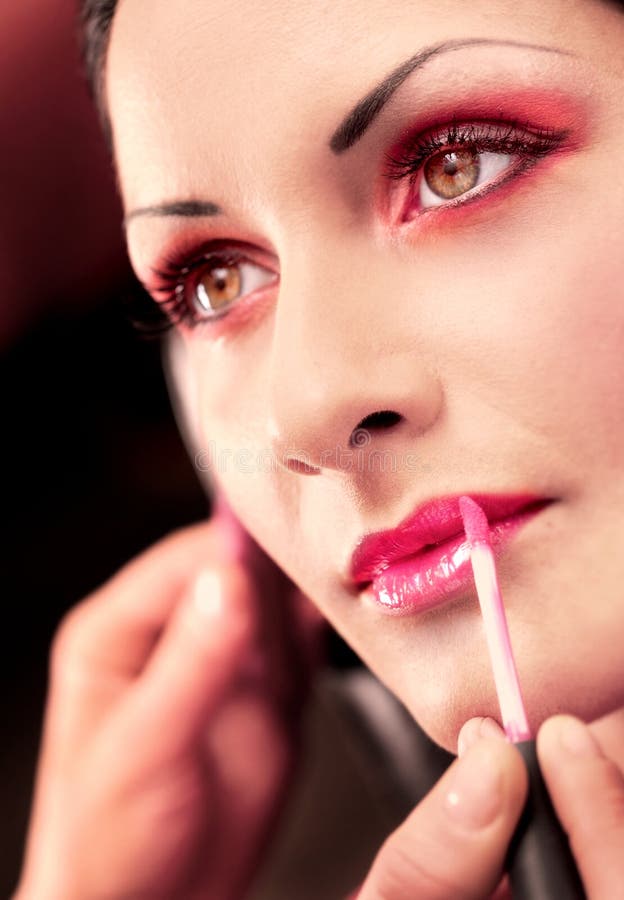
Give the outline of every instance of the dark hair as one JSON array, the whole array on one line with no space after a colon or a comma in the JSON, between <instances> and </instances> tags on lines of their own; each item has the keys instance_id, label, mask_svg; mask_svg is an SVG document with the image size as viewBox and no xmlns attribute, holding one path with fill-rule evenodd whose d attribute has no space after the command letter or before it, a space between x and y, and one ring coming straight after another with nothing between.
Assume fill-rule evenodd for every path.
<instances>
[{"instance_id":1,"label":"dark hair","mask_svg":"<svg viewBox=\"0 0 624 900\"><path fill-rule=\"evenodd\" d=\"M103 78L104 66L109 40L112 22L118 0L81 0L80 18L81 32L82 55L89 86L108 136L108 119L103 98Z\"/></svg>"}]
</instances>

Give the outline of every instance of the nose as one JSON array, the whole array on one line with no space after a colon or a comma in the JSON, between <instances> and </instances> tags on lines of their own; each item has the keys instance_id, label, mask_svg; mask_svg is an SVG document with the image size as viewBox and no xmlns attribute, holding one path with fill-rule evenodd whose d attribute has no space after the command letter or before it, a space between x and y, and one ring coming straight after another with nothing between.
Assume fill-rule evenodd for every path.
<instances>
[{"instance_id":1,"label":"nose","mask_svg":"<svg viewBox=\"0 0 624 900\"><path fill-rule=\"evenodd\" d=\"M268 378L269 408L269 437L271 448L279 463L292 471L308 474L343 468L357 447L364 453L394 451L409 447L438 420L443 403L443 390L426 349L426 337L414 325L414 300L408 284L397 293L387 288L395 282L387 266L369 265L359 278L354 273L353 256L349 256L340 267L326 258L323 267L315 267L309 253L303 266L282 270L281 292L276 306Z\"/></svg>"}]
</instances>

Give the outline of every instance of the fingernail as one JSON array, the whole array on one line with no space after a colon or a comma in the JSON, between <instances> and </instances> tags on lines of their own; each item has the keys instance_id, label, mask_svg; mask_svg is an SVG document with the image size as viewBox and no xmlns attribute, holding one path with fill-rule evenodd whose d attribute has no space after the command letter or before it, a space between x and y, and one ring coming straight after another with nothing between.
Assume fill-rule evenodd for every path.
<instances>
[{"instance_id":1,"label":"fingernail","mask_svg":"<svg viewBox=\"0 0 624 900\"><path fill-rule=\"evenodd\" d=\"M480 720L476 719L472 719L465 723L460 732L458 738L458 743L457 752L460 757L464 755L466 751L478 741L479 735Z\"/></svg>"},{"instance_id":2,"label":"fingernail","mask_svg":"<svg viewBox=\"0 0 624 900\"><path fill-rule=\"evenodd\" d=\"M456 822L468 828L482 828L493 822L500 812L502 803L502 772L499 757L493 744L488 741L477 741L455 765L455 769L445 801L445 805L448 815Z\"/></svg>"},{"instance_id":3,"label":"fingernail","mask_svg":"<svg viewBox=\"0 0 624 900\"><path fill-rule=\"evenodd\" d=\"M203 618L214 620L220 617L223 613L224 603L222 581L218 574L212 570L205 570L198 575L195 582L193 596L193 600L195 608Z\"/></svg>"},{"instance_id":4,"label":"fingernail","mask_svg":"<svg viewBox=\"0 0 624 900\"><path fill-rule=\"evenodd\" d=\"M458 739L458 756L463 756L467 750L481 739L485 737L493 737L505 739L505 735L499 724L492 717L482 717L469 720L460 732Z\"/></svg>"},{"instance_id":5,"label":"fingernail","mask_svg":"<svg viewBox=\"0 0 624 900\"><path fill-rule=\"evenodd\" d=\"M560 719L558 723L558 738L561 750L577 757L594 757L601 754L600 748L596 740L586 725L576 718L565 716Z\"/></svg>"},{"instance_id":6,"label":"fingernail","mask_svg":"<svg viewBox=\"0 0 624 900\"><path fill-rule=\"evenodd\" d=\"M506 738L503 730L496 720L491 717L485 717L481 722L479 731L480 733L480 737L492 737L505 740Z\"/></svg>"}]
</instances>

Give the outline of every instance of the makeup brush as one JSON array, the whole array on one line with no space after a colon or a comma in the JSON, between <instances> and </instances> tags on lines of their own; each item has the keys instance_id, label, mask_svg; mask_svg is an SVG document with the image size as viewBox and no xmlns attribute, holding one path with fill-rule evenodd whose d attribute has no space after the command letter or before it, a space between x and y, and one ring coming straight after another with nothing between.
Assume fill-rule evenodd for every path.
<instances>
[{"instance_id":1,"label":"makeup brush","mask_svg":"<svg viewBox=\"0 0 624 900\"><path fill-rule=\"evenodd\" d=\"M503 726L508 739L515 745L525 760L529 776L529 792L524 809L510 845L506 862L514 900L584 900L585 894L567 837L556 815L540 770L524 706L491 546L489 524L481 506L465 495L458 502L470 550L471 564L480 605Z\"/></svg>"}]
</instances>

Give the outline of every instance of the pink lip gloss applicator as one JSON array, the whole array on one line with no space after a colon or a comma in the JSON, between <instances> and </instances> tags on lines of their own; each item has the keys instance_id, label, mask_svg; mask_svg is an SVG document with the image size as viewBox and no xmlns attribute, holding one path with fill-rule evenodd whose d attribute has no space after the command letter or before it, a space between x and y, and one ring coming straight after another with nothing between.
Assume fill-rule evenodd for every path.
<instances>
[{"instance_id":1,"label":"pink lip gloss applicator","mask_svg":"<svg viewBox=\"0 0 624 900\"><path fill-rule=\"evenodd\" d=\"M458 501L469 548L474 579L479 600L503 725L508 740L515 744L526 763L529 776L529 792L523 812L511 842L506 862L514 900L584 900L585 894L568 841L554 810L538 764L536 752L525 710L511 644L491 546L489 524L481 507L469 497L465 496Z\"/></svg>"}]
</instances>

